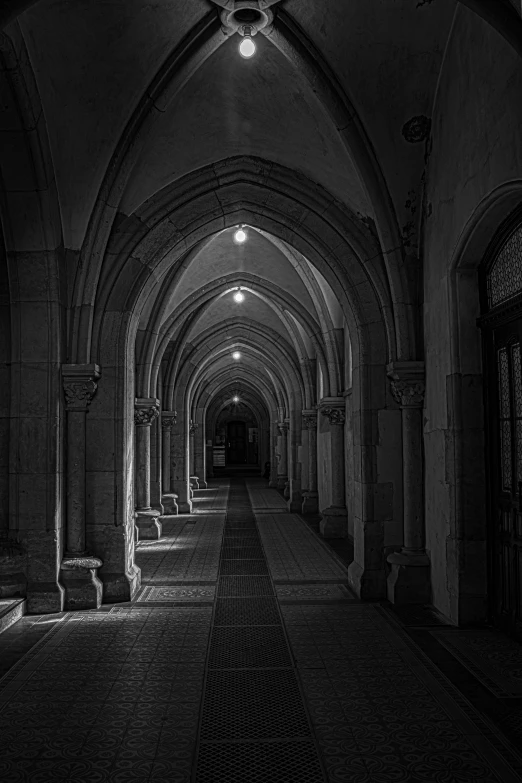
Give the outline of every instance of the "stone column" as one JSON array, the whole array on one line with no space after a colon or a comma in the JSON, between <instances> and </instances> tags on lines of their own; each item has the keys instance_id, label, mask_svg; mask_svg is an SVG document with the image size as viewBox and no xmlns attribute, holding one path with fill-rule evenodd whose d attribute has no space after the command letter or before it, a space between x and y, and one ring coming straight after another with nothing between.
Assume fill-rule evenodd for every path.
<instances>
[{"instance_id":1,"label":"stone column","mask_svg":"<svg viewBox=\"0 0 522 783\"><path fill-rule=\"evenodd\" d=\"M161 442L162 430L158 414L158 416L152 423L150 429L151 442L150 451L150 498L151 508L158 510L161 517L164 512L162 501L162 444Z\"/></svg>"},{"instance_id":2,"label":"stone column","mask_svg":"<svg viewBox=\"0 0 522 783\"><path fill-rule=\"evenodd\" d=\"M301 410L291 412L291 422L287 441L288 449L288 471L289 475L288 492L288 510L293 513L300 513L303 501L301 483L301 464L298 459L298 452L300 447L301 433Z\"/></svg>"},{"instance_id":3,"label":"stone column","mask_svg":"<svg viewBox=\"0 0 522 783\"><path fill-rule=\"evenodd\" d=\"M166 514L170 515L174 515L178 513L177 496L173 491L171 469L171 452L172 430L176 423L176 411L163 411L161 415L162 437L162 502Z\"/></svg>"},{"instance_id":4,"label":"stone column","mask_svg":"<svg viewBox=\"0 0 522 783\"><path fill-rule=\"evenodd\" d=\"M308 456L307 460L308 486L307 490L303 493L304 497L302 507L302 514L318 514L317 469L317 412L314 410L303 410L303 427L308 431Z\"/></svg>"},{"instance_id":5,"label":"stone column","mask_svg":"<svg viewBox=\"0 0 522 783\"><path fill-rule=\"evenodd\" d=\"M191 498L193 494L193 491L199 489L199 481L198 477L195 473L195 435L199 425L191 420L189 428L189 471Z\"/></svg>"},{"instance_id":6,"label":"stone column","mask_svg":"<svg viewBox=\"0 0 522 783\"><path fill-rule=\"evenodd\" d=\"M278 425L280 433L279 444L279 453L280 457L278 467L277 489L284 491L288 482L288 450L287 446L288 426L288 422L280 422Z\"/></svg>"},{"instance_id":7,"label":"stone column","mask_svg":"<svg viewBox=\"0 0 522 783\"><path fill-rule=\"evenodd\" d=\"M135 445L136 475L136 510L135 517L140 539L158 540L161 536L162 530L159 510L151 508L150 483L150 436L152 423L159 415L159 401L154 398L136 398L134 419L136 436Z\"/></svg>"},{"instance_id":8,"label":"stone column","mask_svg":"<svg viewBox=\"0 0 522 783\"><path fill-rule=\"evenodd\" d=\"M388 599L395 604L430 603L431 597L430 562L425 550L425 537L423 491L423 442L422 417L425 389L424 362L396 362L389 365L387 369L391 382L392 395L400 406L402 414L403 490L404 522L404 545L400 552L391 553L387 559L391 566L391 571L387 581Z\"/></svg>"},{"instance_id":9,"label":"stone column","mask_svg":"<svg viewBox=\"0 0 522 783\"><path fill-rule=\"evenodd\" d=\"M344 399L332 398L325 398L321 407L321 414L328 418L330 424L331 446L331 505L327 508L321 510L320 533L327 538L346 538L348 531L348 521L345 494L344 434L345 416L345 404Z\"/></svg>"},{"instance_id":10,"label":"stone column","mask_svg":"<svg viewBox=\"0 0 522 783\"><path fill-rule=\"evenodd\" d=\"M185 412L182 411L178 413L178 420L175 433L171 434L171 454L172 486L175 492L178 496L177 500L178 508L180 514L190 514L192 511L192 505L190 493L190 475L189 450L188 446L189 440L189 427Z\"/></svg>"},{"instance_id":11,"label":"stone column","mask_svg":"<svg viewBox=\"0 0 522 783\"><path fill-rule=\"evenodd\" d=\"M196 413L197 418L196 425L196 431L194 435L194 475L197 476L200 489L207 489L205 462L206 464L206 455L205 424L202 410L197 408Z\"/></svg>"},{"instance_id":12,"label":"stone column","mask_svg":"<svg viewBox=\"0 0 522 783\"><path fill-rule=\"evenodd\" d=\"M86 504L86 417L89 406L97 390L97 381L100 376L99 366L95 364L83 365L62 365L62 377L66 403L67 419L67 440L66 477L67 487L66 510L66 549L61 565L61 581L65 589L64 608L67 611L79 609L99 608L102 601L102 584L97 575L97 569L102 566L102 561L86 552L85 510Z\"/></svg>"},{"instance_id":13,"label":"stone column","mask_svg":"<svg viewBox=\"0 0 522 783\"><path fill-rule=\"evenodd\" d=\"M278 436L278 428L276 422L271 422L270 433L270 477L268 486L271 488L277 488L278 484L278 472L279 460L278 441L281 439Z\"/></svg>"}]
</instances>

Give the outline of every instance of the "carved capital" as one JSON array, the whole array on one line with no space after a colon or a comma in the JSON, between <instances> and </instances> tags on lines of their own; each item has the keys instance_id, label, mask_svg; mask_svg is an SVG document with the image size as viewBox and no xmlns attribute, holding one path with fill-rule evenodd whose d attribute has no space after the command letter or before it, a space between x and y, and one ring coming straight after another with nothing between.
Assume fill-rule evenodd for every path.
<instances>
[{"instance_id":1,"label":"carved capital","mask_svg":"<svg viewBox=\"0 0 522 783\"><path fill-rule=\"evenodd\" d=\"M100 376L100 371L98 365L94 364L87 365L62 365L62 379L67 410L86 410L94 397L97 389L97 381Z\"/></svg>"},{"instance_id":2,"label":"carved capital","mask_svg":"<svg viewBox=\"0 0 522 783\"><path fill-rule=\"evenodd\" d=\"M189 427L189 431L190 435L194 435L197 430L199 426L199 424L192 422L191 422Z\"/></svg>"},{"instance_id":3,"label":"carved capital","mask_svg":"<svg viewBox=\"0 0 522 783\"><path fill-rule=\"evenodd\" d=\"M340 408L332 407L326 407L321 410L322 415L327 417L331 425L343 425L346 419L345 415L345 411Z\"/></svg>"},{"instance_id":4,"label":"carved capital","mask_svg":"<svg viewBox=\"0 0 522 783\"><path fill-rule=\"evenodd\" d=\"M159 401L154 398L137 398L135 403L134 420L136 426L150 426L155 419L159 417Z\"/></svg>"},{"instance_id":5,"label":"carved capital","mask_svg":"<svg viewBox=\"0 0 522 783\"><path fill-rule=\"evenodd\" d=\"M388 365L388 376L390 379L391 391L394 398L401 407L423 407L425 392L425 375L424 362L413 362L395 362Z\"/></svg>"},{"instance_id":6,"label":"carved capital","mask_svg":"<svg viewBox=\"0 0 522 783\"><path fill-rule=\"evenodd\" d=\"M159 416L159 412L157 408L153 406L146 408L136 408L134 414L134 421L137 426L150 426L154 420Z\"/></svg>"},{"instance_id":7,"label":"carved capital","mask_svg":"<svg viewBox=\"0 0 522 783\"><path fill-rule=\"evenodd\" d=\"M165 430L171 429L172 427L176 425L177 419L177 411L170 411L168 412L162 412L162 422L161 420L162 428Z\"/></svg>"},{"instance_id":8,"label":"carved capital","mask_svg":"<svg viewBox=\"0 0 522 783\"><path fill-rule=\"evenodd\" d=\"M395 380L391 379L391 390L394 398L401 407L423 407L425 392L425 385L424 381L406 380Z\"/></svg>"},{"instance_id":9,"label":"carved capital","mask_svg":"<svg viewBox=\"0 0 522 783\"><path fill-rule=\"evenodd\" d=\"M284 436L288 433L289 427L289 423L287 422L278 422L278 427L282 436Z\"/></svg>"},{"instance_id":10,"label":"carved capital","mask_svg":"<svg viewBox=\"0 0 522 783\"><path fill-rule=\"evenodd\" d=\"M302 425L304 429L311 430L315 430L317 427L317 414L307 414L302 416Z\"/></svg>"}]
</instances>

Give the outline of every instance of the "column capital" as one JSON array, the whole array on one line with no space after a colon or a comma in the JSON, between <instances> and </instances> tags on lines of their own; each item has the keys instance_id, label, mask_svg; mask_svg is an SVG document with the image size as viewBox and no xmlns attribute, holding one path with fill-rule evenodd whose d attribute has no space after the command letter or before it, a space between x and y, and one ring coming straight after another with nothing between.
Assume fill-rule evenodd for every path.
<instances>
[{"instance_id":1,"label":"column capital","mask_svg":"<svg viewBox=\"0 0 522 783\"><path fill-rule=\"evenodd\" d=\"M281 421L283 422L278 422L278 428L279 428L282 435L283 435L288 432L289 428L289 422L285 421Z\"/></svg>"},{"instance_id":2,"label":"column capital","mask_svg":"<svg viewBox=\"0 0 522 783\"><path fill-rule=\"evenodd\" d=\"M302 424L303 428L308 430L312 430L316 429L317 425L317 410L311 410L307 409L302 411Z\"/></svg>"},{"instance_id":3,"label":"column capital","mask_svg":"<svg viewBox=\"0 0 522 783\"><path fill-rule=\"evenodd\" d=\"M190 435L194 435L199 426L200 425L192 421L190 423L189 429L189 433Z\"/></svg>"},{"instance_id":4,"label":"column capital","mask_svg":"<svg viewBox=\"0 0 522 783\"><path fill-rule=\"evenodd\" d=\"M416 361L410 362L394 362L387 365L387 374L390 379L392 395L398 404L403 408L419 408L423 407L425 392L425 369L424 362Z\"/></svg>"},{"instance_id":5,"label":"column capital","mask_svg":"<svg viewBox=\"0 0 522 783\"><path fill-rule=\"evenodd\" d=\"M159 417L159 400L155 398L135 398L135 404L134 419L136 426L150 426L154 420Z\"/></svg>"},{"instance_id":6,"label":"column capital","mask_svg":"<svg viewBox=\"0 0 522 783\"><path fill-rule=\"evenodd\" d=\"M169 429L176 425L177 417L177 411L162 411L161 416L161 424L163 429Z\"/></svg>"},{"instance_id":7,"label":"column capital","mask_svg":"<svg viewBox=\"0 0 522 783\"><path fill-rule=\"evenodd\" d=\"M322 415L327 417L331 425L343 425L346 419L345 412L346 403L343 397L325 397L321 399L318 407Z\"/></svg>"},{"instance_id":8,"label":"column capital","mask_svg":"<svg viewBox=\"0 0 522 783\"><path fill-rule=\"evenodd\" d=\"M100 377L100 369L98 365L94 364L66 364L62 365L62 378L67 410L82 410L86 411L96 392L97 388L97 381Z\"/></svg>"}]
</instances>

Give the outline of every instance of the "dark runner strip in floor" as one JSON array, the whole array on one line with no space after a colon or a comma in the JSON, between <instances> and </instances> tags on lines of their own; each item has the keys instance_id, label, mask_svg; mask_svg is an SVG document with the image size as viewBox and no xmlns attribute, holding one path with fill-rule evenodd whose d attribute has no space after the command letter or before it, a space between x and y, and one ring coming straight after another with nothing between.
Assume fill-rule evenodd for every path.
<instances>
[{"instance_id":1,"label":"dark runner strip in floor","mask_svg":"<svg viewBox=\"0 0 522 783\"><path fill-rule=\"evenodd\" d=\"M325 777L288 642L248 495L242 480L232 480L219 565L218 588L212 620L210 641L208 650L196 763L193 778L194 783L257 783L321 783Z\"/></svg>"}]
</instances>

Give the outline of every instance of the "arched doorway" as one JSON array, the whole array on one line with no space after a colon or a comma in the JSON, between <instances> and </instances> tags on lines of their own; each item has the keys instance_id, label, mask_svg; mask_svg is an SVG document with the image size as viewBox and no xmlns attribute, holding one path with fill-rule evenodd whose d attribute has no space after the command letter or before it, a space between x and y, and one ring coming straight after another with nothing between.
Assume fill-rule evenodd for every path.
<instances>
[{"instance_id":1,"label":"arched doorway","mask_svg":"<svg viewBox=\"0 0 522 783\"><path fill-rule=\"evenodd\" d=\"M226 452L227 458L226 460L228 464L238 465L239 464L245 464L247 460L246 433L246 425L244 421L230 421L227 425L227 448Z\"/></svg>"},{"instance_id":2,"label":"arched doorway","mask_svg":"<svg viewBox=\"0 0 522 783\"><path fill-rule=\"evenodd\" d=\"M491 620L502 629L522 639L522 210L518 209L502 226L488 250L482 269L481 303L486 375L487 457L489 519L489 591Z\"/></svg>"}]
</instances>

